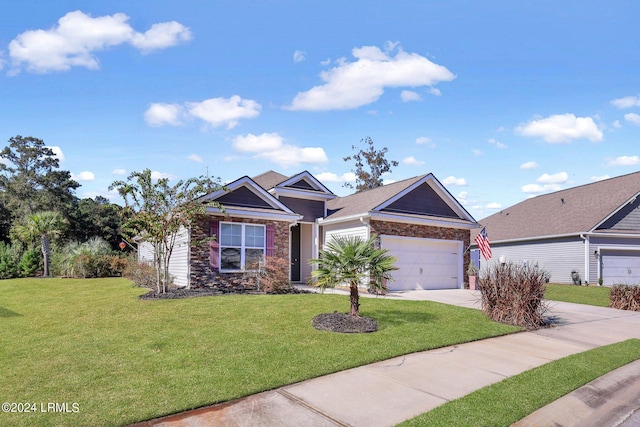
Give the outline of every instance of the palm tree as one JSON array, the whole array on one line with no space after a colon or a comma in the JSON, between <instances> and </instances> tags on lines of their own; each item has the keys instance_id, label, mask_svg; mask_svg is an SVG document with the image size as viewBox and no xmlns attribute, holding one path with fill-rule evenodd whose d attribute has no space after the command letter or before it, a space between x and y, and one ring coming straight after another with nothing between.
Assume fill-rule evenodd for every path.
<instances>
[{"instance_id":1,"label":"palm tree","mask_svg":"<svg viewBox=\"0 0 640 427\"><path fill-rule=\"evenodd\" d=\"M49 277L49 264L50 246L51 240L61 235L65 227L66 223L64 219L58 212L50 211L44 211L27 216L23 224L14 225L14 232L22 242L29 243L38 238L40 239L44 263L44 277Z\"/></svg>"},{"instance_id":2,"label":"palm tree","mask_svg":"<svg viewBox=\"0 0 640 427\"><path fill-rule=\"evenodd\" d=\"M375 247L376 236L372 236L367 240L353 236L338 236L329 241L321 252L319 258L310 260L311 264L317 264L317 268L312 271L312 283L324 290L328 287L335 287L336 285L348 283L350 290L350 300L351 304L350 315L359 317L359 295L358 286L362 284L368 284L370 288L378 290L386 290L386 282L392 279L390 272L397 269L394 265L396 258L387 254L388 250Z\"/></svg>"}]
</instances>

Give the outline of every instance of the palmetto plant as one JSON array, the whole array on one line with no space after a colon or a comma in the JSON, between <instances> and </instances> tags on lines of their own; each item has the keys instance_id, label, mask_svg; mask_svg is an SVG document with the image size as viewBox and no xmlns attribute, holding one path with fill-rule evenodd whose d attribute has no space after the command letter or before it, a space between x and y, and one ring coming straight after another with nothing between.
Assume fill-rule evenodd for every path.
<instances>
[{"instance_id":1,"label":"palmetto plant","mask_svg":"<svg viewBox=\"0 0 640 427\"><path fill-rule=\"evenodd\" d=\"M61 235L66 225L66 221L58 212L50 211L44 211L27 216L23 223L15 225L13 230L20 240L26 243L30 243L34 240L39 238L41 242L41 249L43 254L44 266L44 277L49 277L49 262L51 250L51 241Z\"/></svg>"},{"instance_id":2,"label":"palmetto plant","mask_svg":"<svg viewBox=\"0 0 640 427\"><path fill-rule=\"evenodd\" d=\"M392 280L390 272L398 269L394 266L396 258L388 254L388 250L376 247L376 236L372 236L367 240L354 236L341 236L332 238L321 252L319 258L310 260L311 264L317 264L317 268L312 271L312 283L324 290L329 287L334 287L341 284L349 285L351 307L350 316L359 316L359 285L366 285L370 288L377 290L386 290L386 282Z\"/></svg>"}]
</instances>

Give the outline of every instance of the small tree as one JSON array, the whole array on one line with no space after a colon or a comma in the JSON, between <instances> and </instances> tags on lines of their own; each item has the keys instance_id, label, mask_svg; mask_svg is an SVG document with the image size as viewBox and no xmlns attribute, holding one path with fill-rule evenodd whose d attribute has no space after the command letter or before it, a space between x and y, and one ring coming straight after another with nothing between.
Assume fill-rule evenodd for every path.
<instances>
[{"instance_id":1,"label":"small tree","mask_svg":"<svg viewBox=\"0 0 640 427\"><path fill-rule=\"evenodd\" d=\"M355 160L355 170L351 170L356 174L356 192L360 192L365 190L379 187L383 185L382 175L391 172L391 168L398 166L398 162L394 160L389 161L384 157L388 150L386 147L378 151L375 149L373 141L369 136L360 141L368 147L365 149L360 149L356 154L342 158L345 161ZM344 186L348 188L354 188L353 184L345 182ZM358 147L352 146L353 151ZM369 170L365 170L365 165Z\"/></svg>"},{"instance_id":2,"label":"small tree","mask_svg":"<svg viewBox=\"0 0 640 427\"><path fill-rule=\"evenodd\" d=\"M348 284L350 289L350 301L351 305L350 316L359 317L359 296L358 285L363 284L368 284L370 288L378 290L386 290L386 282L392 279L390 272L397 269L394 265L396 258L387 254L389 250L375 247L376 236L372 236L367 240L352 236L340 236L332 239L321 252L319 258L308 261L319 266L312 271L312 283L324 290L328 287L334 287L340 284Z\"/></svg>"},{"instance_id":3,"label":"small tree","mask_svg":"<svg viewBox=\"0 0 640 427\"><path fill-rule=\"evenodd\" d=\"M49 267L51 248L51 241L62 234L66 226L66 222L59 213L51 211L46 211L27 216L23 223L15 225L13 229L16 236L22 241L26 243L32 243L34 239L40 238L44 264L44 277L49 277Z\"/></svg>"},{"instance_id":4,"label":"small tree","mask_svg":"<svg viewBox=\"0 0 640 427\"><path fill-rule=\"evenodd\" d=\"M134 172L130 174L126 181L115 181L109 188L117 190L126 203L124 214L128 216L123 226L126 233L132 236L139 235L154 246L155 261L157 268L156 286L158 293L165 293L169 283L169 261L173 252L177 235L182 227L188 228L195 219L206 213L206 208L213 205L219 207L219 204L206 201L199 199L204 195L220 188L219 184L211 178L203 176L179 181L173 186L169 185L168 178L153 179L151 169L146 169L141 172Z\"/></svg>"}]
</instances>

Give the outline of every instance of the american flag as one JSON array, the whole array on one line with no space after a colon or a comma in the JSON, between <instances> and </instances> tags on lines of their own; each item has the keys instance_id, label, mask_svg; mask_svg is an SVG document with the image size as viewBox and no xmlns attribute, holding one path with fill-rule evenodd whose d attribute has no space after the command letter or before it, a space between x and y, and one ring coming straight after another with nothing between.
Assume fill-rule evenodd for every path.
<instances>
[{"instance_id":1,"label":"american flag","mask_svg":"<svg viewBox=\"0 0 640 427\"><path fill-rule=\"evenodd\" d=\"M480 233L475 237L475 241L479 248L482 255L485 260L491 259L492 253L489 240L486 232L486 228L483 227Z\"/></svg>"}]
</instances>

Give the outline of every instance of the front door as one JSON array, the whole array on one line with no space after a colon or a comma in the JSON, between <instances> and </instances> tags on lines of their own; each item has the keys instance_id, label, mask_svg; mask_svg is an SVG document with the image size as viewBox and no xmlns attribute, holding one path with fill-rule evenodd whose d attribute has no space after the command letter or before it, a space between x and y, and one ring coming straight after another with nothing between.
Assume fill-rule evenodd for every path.
<instances>
[{"instance_id":1,"label":"front door","mask_svg":"<svg viewBox=\"0 0 640 427\"><path fill-rule=\"evenodd\" d=\"M291 259L291 282L299 282L301 274L300 263L300 224L295 226L291 227L291 249L290 253Z\"/></svg>"}]
</instances>

